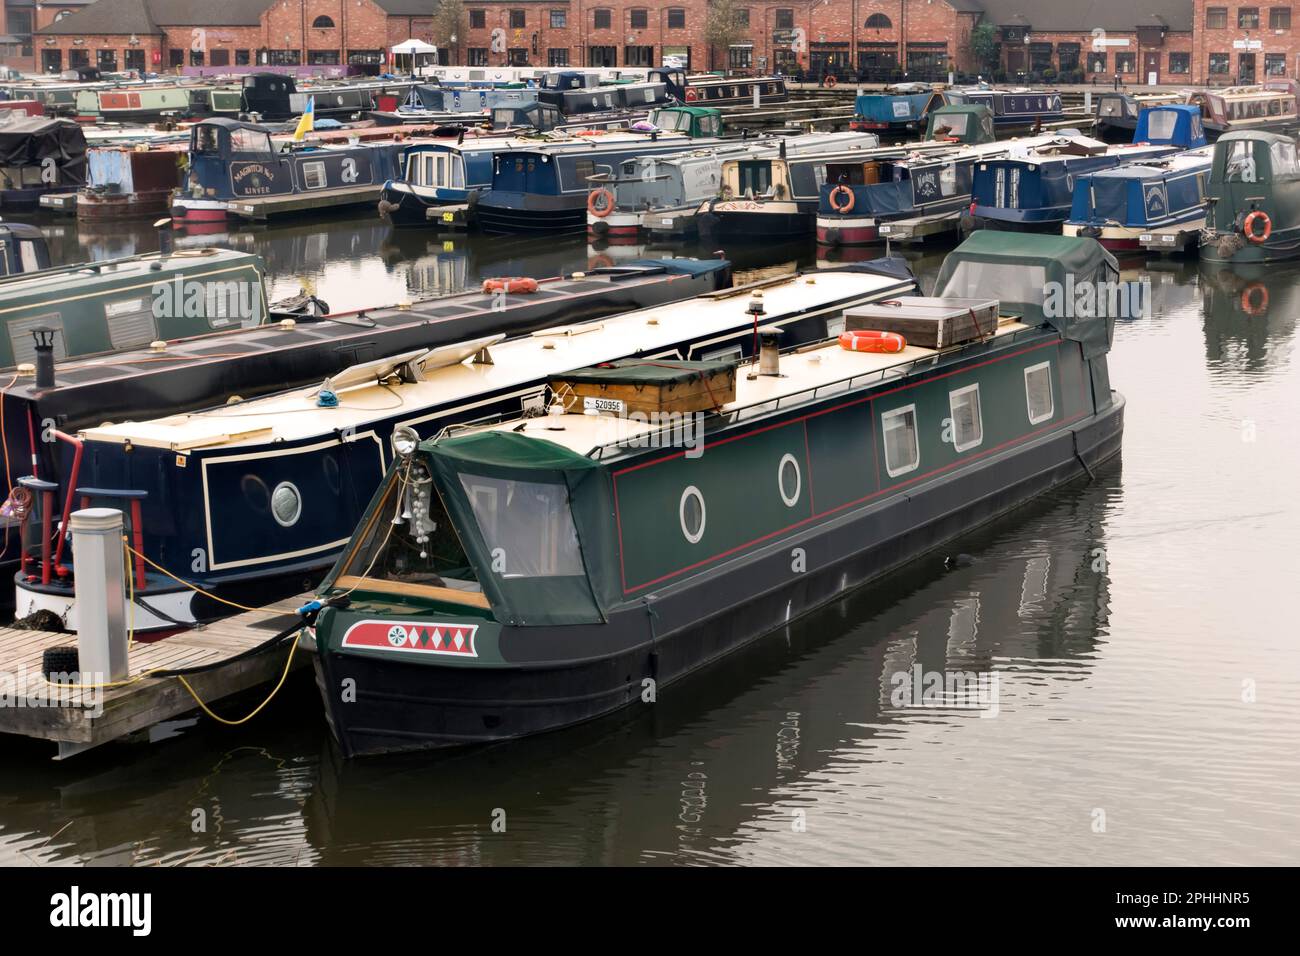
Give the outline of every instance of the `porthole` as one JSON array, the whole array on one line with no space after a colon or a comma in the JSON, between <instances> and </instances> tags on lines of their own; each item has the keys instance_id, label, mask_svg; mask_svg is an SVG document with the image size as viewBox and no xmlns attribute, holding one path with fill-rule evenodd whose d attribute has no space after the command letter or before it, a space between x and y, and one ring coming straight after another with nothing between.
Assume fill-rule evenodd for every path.
<instances>
[{"instance_id":1,"label":"porthole","mask_svg":"<svg viewBox=\"0 0 1300 956\"><path fill-rule=\"evenodd\" d=\"M679 504L679 519L682 532L687 541L692 544L698 543L702 539L706 522L706 511L704 499L700 491L694 486L689 486L683 491Z\"/></svg>"},{"instance_id":2,"label":"porthole","mask_svg":"<svg viewBox=\"0 0 1300 956\"><path fill-rule=\"evenodd\" d=\"M302 513L302 501L300 493L295 485L286 481L276 486L271 496L271 513L277 523L286 528L295 525Z\"/></svg>"},{"instance_id":3,"label":"porthole","mask_svg":"<svg viewBox=\"0 0 1300 956\"><path fill-rule=\"evenodd\" d=\"M794 456L787 453L782 457L778 466L778 489L785 506L792 507L798 503L801 492L801 474L798 463Z\"/></svg>"}]
</instances>

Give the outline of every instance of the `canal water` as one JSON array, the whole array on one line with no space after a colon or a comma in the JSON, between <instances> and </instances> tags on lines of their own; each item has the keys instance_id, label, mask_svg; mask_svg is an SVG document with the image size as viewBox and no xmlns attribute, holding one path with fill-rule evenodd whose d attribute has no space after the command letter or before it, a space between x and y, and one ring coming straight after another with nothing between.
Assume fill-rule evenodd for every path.
<instances>
[{"instance_id":1,"label":"canal water","mask_svg":"<svg viewBox=\"0 0 1300 956\"><path fill-rule=\"evenodd\" d=\"M1110 379L1128 400L1123 462L1056 492L662 692L657 705L560 733L457 755L341 760L331 743L311 675L302 671L253 723L233 729L193 719L158 728L156 743L121 744L55 764L46 745L0 740L0 864L953 864L1294 864L1300 857L1300 658L1295 599L1300 542L1297 324L1300 267L1229 273L1183 261L1131 265L1124 276L1151 282L1152 316L1118 323ZM310 288L337 310L455 291L491 275L549 276L641 252L590 248L583 239L520 241L394 233L367 214L345 221L239 231L194 239L256 252L266 258L274 299ZM83 234L68 222L47 224L57 260L104 258L157 248L151 229ZM727 248L741 269L755 273L815 265L815 246ZM967 675L973 683L940 706L912 707L901 690L936 674ZM918 274L932 281L944 249L910 257ZM257 696L222 704L220 712L238 717L257 703Z\"/></svg>"}]
</instances>

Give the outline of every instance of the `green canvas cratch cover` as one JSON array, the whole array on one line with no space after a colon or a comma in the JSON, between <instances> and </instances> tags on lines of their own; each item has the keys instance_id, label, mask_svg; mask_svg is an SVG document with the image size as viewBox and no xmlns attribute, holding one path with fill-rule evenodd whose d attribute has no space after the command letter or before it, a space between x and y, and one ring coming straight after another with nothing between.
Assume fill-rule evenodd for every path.
<instances>
[{"instance_id":1,"label":"green canvas cratch cover","mask_svg":"<svg viewBox=\"0 0 1300 956\"><path fill-rule=\"evenodd\" d=\"M993 113L986 104L951 104L933 110L928 117L926 140L935 140L939 135L966 144L980 144L993 142L996 138Z\"/></svg>"},{"instance_id":2,"label":"green canvas cratch cover","mask_svg":"<svg viewBox=\"0 0 1300 956\"><path fill-rule=\"evenodd\" d=\"M706 375L726 371L734 366L733 362L716 360L702 361L623 359L575 370L556 376L556 380L562 381L607 384L659 385L680 384L700 379Z\"/></svg>"},{"instance_id":3,"label":"green canvas cratch cover","mask_svg":"<svg viewBox=\"0 0 1300 956\"><path fill-rule=\"evenodd\" d=\"M421 450L428 455L445 505L497 621L512 625L562 625L603 623L606 609L617 594L617 556L612 537L613 507L606 473L599 464L554 442L509 431L492 430L421 444Z\"/></svg>"},{"instance_id":4,"label":"green canvas cratch cover","mask_svg":"<svg viewBox=\"0 0 1300 956\"><path fill-rule=\"evenodd\" d=\"M1121 287L1117 262L1095 239L988 230L974 232L945 259L935 285L935 296L999 300L1003 314L1019 315L1027 325L1047 324L1059 331L1064 338L1080 342L1086 359L1107 353L1112 342L1115 311L1108 306L1114 292Z\"/></svg>"}]
</instances>

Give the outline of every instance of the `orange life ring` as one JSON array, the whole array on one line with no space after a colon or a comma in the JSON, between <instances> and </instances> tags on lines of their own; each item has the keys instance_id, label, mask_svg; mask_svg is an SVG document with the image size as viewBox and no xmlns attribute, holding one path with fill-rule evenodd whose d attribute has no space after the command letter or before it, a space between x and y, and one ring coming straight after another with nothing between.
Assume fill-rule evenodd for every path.
<instances>
[{"instance_id":1,"label":"orange life ring","mask_svg":"<svg viewBox=\"0 0 1300 956\"><path fill-rule=\"evenodd\" d=\"M833 74L828 74L825 78L825 87L832 88L836 87L838 82L836 76Z\"/></svg>"},{"instance_id":2,"label":"orange life ring","mask_svg":"<svg viewBox=\"0 0 1300 956\"><path fill-rule=\"evenodd\" d=\"M605 187L601 187L590 192L587 203L588 212L599 218L605 218L613 211L615 203L615 197L611 190ZM605 203L603 207L597 205L597 198L605 196Z\"/></svg>"},{"instance_id":3,"label":"orange life ring","mask_svg":"<svg viewBox=\"0 0 1300 956\"><path fill-rule=\"evenodd\" d=\"M1264 314L1267 310L1269 302L1269 291L1261 282L1253 282L1244 289L1240 298L1240 303L1242 311L1251 316L1258 316ZM1260 294L1257 302L1255 298L1255 292Z\"/></svg>"},{"instance_id":4,"label":"orange life ring","mask_svg":"<svg viewBox=\"0 0 1300 956\"><path fill-rule=\"evenodd\" d=\"M487 279L483 281L482 288L483 293L504 292L509 294L526 293L536 293L539 287L536 279L524 277L513 277L511 278Z\"/></svg>"},{"instance_id":5,"label":"orange life ring","mask_svg":"<svg viewBox=\"0 0 1300 956\"><path fill-rule=\"evenodd\" d=\"M685 100L692 103L698 99L698 91L694 89L688 88L685 92Z\"/></svg>"},{"instance_id":6,"label":"orange life ring","mask_svg":"<svg viewBox=\"0 0 1300 956\"><path fill-rule=\"evenodd\" d=\"M851 330L840 333L838 340L840 347L850 351L892 354L901 352L906 346L906 340L901 334L894 332L871 330Z\"/></svg>"},{"instance_id":7,"label":"orange life ring","mask_svg":"<svg viewBox=\"0 0 1300 956\"><path fill-rule=\"evenodd\" d=\"M828 201L831 207L836 213L845 214L849 212L854 208L855 202L855 197L853 192L847 185L841 184L834 187L830 192L828 197ZM842 204L837 203L837 196L847 197Z\"/></svg>"},{"instance_id":8,"label":"orange life ring","mask_svg":"<svg viewBox=\"0 0 1300 956\"><path fill-rule=\"evenodd\" d=\"M1243 223L1243 231L1247 240L1252 243L1257 244L1265 242L1271 234L1272 225L1270 217L1262 210L1254 210L1245 219ZM1254 224L1261 219L1264 225L1262 233L1255 233Z\"/></svg>"}]
</instances>

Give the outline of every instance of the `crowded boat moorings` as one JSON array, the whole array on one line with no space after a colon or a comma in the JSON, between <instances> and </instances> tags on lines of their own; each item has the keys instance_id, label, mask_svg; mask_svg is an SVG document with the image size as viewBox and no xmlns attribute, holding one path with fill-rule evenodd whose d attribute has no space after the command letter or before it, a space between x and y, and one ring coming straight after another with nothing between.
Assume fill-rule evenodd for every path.
<instances>
[{"instance_id":1,"label":"crowded boat moorings","mask_svg":"<svg viewBox=\"0 0 1300 956\"><path fill-rule=\"evenodd\" d=\"M346 756L493 742L548 731L617 711L635 699L644 678L673 683L794 618L1048 492L1092 475L1121 449L1125 401L1109 382L1115 315L1063 313L1044 299L1048 288L1126 288L1111 251L1179 253L1230 266L1300 257L1295 90L1278 84L1178 91L1101 90L1087 112L1053 88L966 81L820 89L762 69L705 73L668 58L658 67L413 65L409 74L318 78L264 64L219 76L15 81L12 110L0 121L0 203L34 205L51 192L89 224L156 220L162 251L108 261L54 264L39 226L4 223L0 363L12 378L0 397L8 492L0 517L15 615L54 660L104 639L97 596L120 586L132 641L163 642L274 607L280 633L246 654L268 653L306 634L334 738ZM427 241L412 229L481 231L497 263L566 233L586 233L584 268L485 278L479 287L335 310L307 289L290 301L268 302L265 264L255 255L207 245L231 240L243 219L291 219L354 209L396 249ZM113 580L74 535L74 516L91 508L121 515L123 578ZM780 241L863 262L749 271L738 282L732 260ZM892 242L944 244L936 286L927 294ZM808 576L790 579L791 548L819 555ZM331 690L345 680L368 688L346 708ZM425 53L414 39L392 47L393 56ZM1132 140L1109 144L1088 134L1094 127Z\"/></svg>"}]
</instances>

